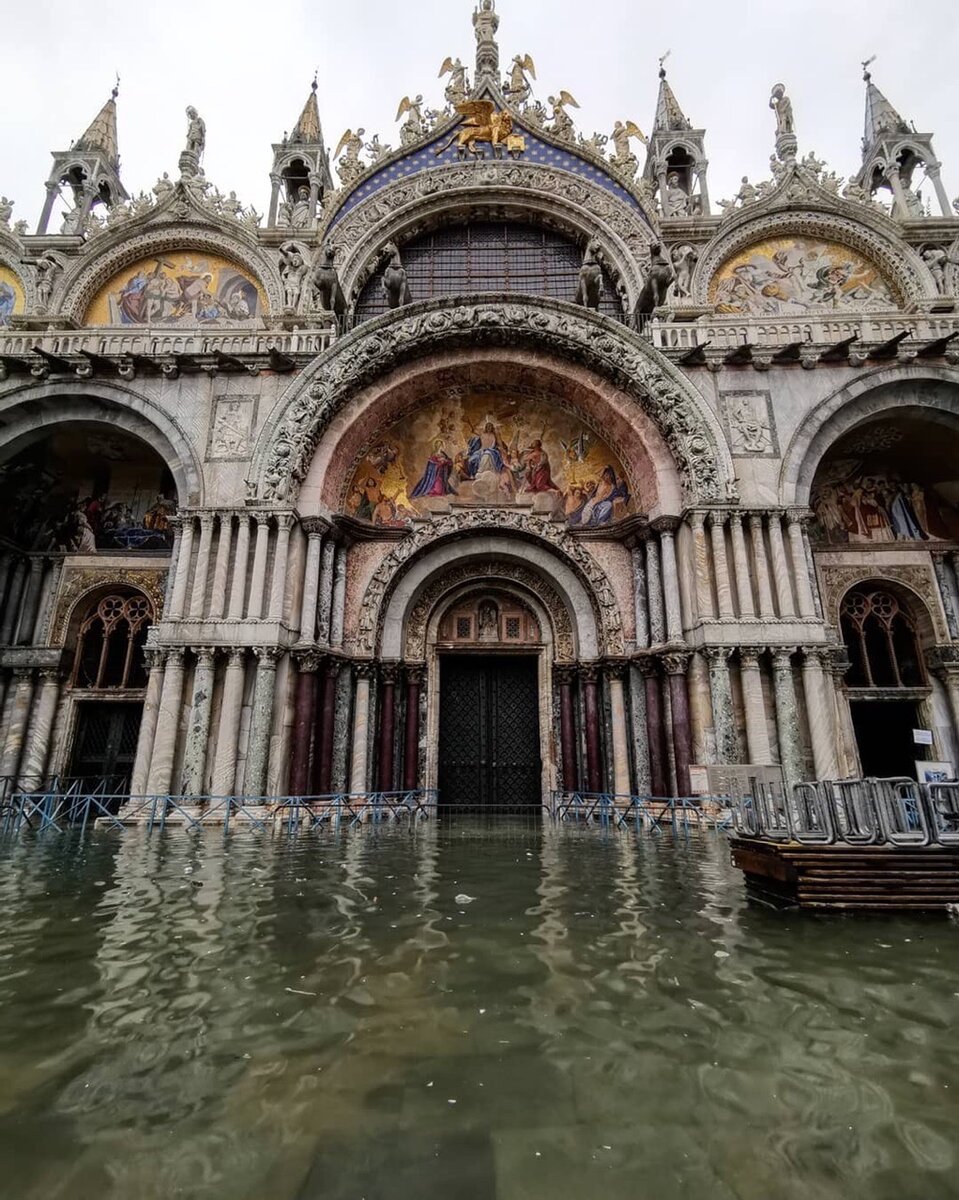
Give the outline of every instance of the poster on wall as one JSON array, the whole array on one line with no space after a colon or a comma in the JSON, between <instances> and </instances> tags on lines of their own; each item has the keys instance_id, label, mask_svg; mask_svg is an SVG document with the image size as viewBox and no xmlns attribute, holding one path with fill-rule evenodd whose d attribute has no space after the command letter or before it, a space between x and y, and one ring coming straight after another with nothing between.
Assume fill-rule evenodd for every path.
<instances>
[{"instance_id":1,"label":"poster on wall","mask_svg":"<svg viewBox=\"0 0 959 1200\"><path fill-rule=\"evenodd\" d=\"M931 784L955 781L954 765L950 762L916 761L917 777L920 783Z\"/></svg>"}]
</instances>

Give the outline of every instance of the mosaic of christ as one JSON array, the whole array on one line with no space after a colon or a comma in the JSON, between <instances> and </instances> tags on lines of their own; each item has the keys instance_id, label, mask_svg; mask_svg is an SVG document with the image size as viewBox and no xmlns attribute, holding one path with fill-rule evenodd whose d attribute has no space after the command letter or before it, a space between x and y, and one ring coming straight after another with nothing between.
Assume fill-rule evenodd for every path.
<instances>
[{"instance_id":1,"label":"mosaic of christ","mask_svg":"<svg viewBox=\"0 0 959 1200\"><path fill-rule=\"evenodd\" d=\"M566 412L544 404L483 396L433 404L396 422L371 446L356 470L346 496L346 511L355 518L381 525L403 525L415 517L463 506L519 506L564 521L573 527L596 528L614 523L630 512L630 488L620 460L596 434Z\"/></svg>"}]
</instances>

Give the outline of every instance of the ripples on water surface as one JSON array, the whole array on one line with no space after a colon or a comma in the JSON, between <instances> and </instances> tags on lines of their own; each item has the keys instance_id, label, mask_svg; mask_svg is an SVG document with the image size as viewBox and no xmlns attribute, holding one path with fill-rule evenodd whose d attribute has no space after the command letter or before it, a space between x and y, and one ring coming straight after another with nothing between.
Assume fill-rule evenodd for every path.
<instances>
[{"instance_id":1,"label":"ripples on water surface","mask_svg":"<svg viewBox=\"0 0 959 1200\"><path fill-rule=\"evenodd\" d=\"M814 918L748 907L720 835L695 836L688 844L564 829L484 831L433 827L284 840L250 835L96 836L4 845L0 855L0 1195L18 1200L147 1200L170 1197L289 1200L566 1200L723 1200L908 1200L959 1196L959 925L936 921Z\"/></svg>"}]
</instances>

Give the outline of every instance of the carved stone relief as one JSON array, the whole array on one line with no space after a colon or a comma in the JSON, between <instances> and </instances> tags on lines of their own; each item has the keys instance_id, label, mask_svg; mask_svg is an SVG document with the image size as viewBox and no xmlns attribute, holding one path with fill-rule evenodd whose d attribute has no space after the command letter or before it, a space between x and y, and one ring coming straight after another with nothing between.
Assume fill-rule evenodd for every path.
<instances>
[{"instance_id":1,"label":"carved stone relief","mask_svg":"<svg viewBox=\"0 0 959 1200\"><path fill-rule=\"evenodd\" d=\"M246 460L250 454L257 409L257 398L248 396L226 395L215 398L210 427L206 457L206 461L233 461Z\"/></svg>"},{"instance_id":2,"label":"carved stone relief","mask_svg":"<svg viewBox=\"0 0 959 1200\"><path fill-rule=\"evenodd\" d=\"M731 453L736 456L776 457L778 450L770 392L757 390L729 390L721 393L721 400Z\"/></svg>"}]
</instances>

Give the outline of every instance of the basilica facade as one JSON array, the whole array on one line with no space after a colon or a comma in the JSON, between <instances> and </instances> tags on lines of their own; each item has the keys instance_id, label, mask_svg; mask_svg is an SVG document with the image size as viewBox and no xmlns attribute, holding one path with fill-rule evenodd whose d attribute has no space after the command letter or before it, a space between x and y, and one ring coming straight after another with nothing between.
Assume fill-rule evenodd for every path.
<instances>
[{"instance_id":1,"label":"basilica facade","mask_svg":"<svg viewBox=\"0 0 959 1200\"><path fill-rule=\"evenodd\" d=\"M608 136L580 132L570 91L536 99L536 65L528 50L502 57L495 0L481 0L472 18L475 61L447 58L433 109L417 94L400 102L397 148L349 129L329 154L314 85L292 132L275 145L266 216L221 193L204 175L205 123L191 107L178 169L133 198L120 179L115 92L71 149L55 153L41 220L33 233L0 201L0 771L6 789L92 781L114 794L273 797L436 789L446 804L527 808L557 790L664 796L735 790L761 780L953 773L959 757L959 221L942 186L931 134L917 133L865 72L865 139L847 182L801 144L786 86L770 87L770 177L718 203L709 196L706 131L687 118L662 68L650 134L625 117Z\"/></svg>"}]
</instances>

